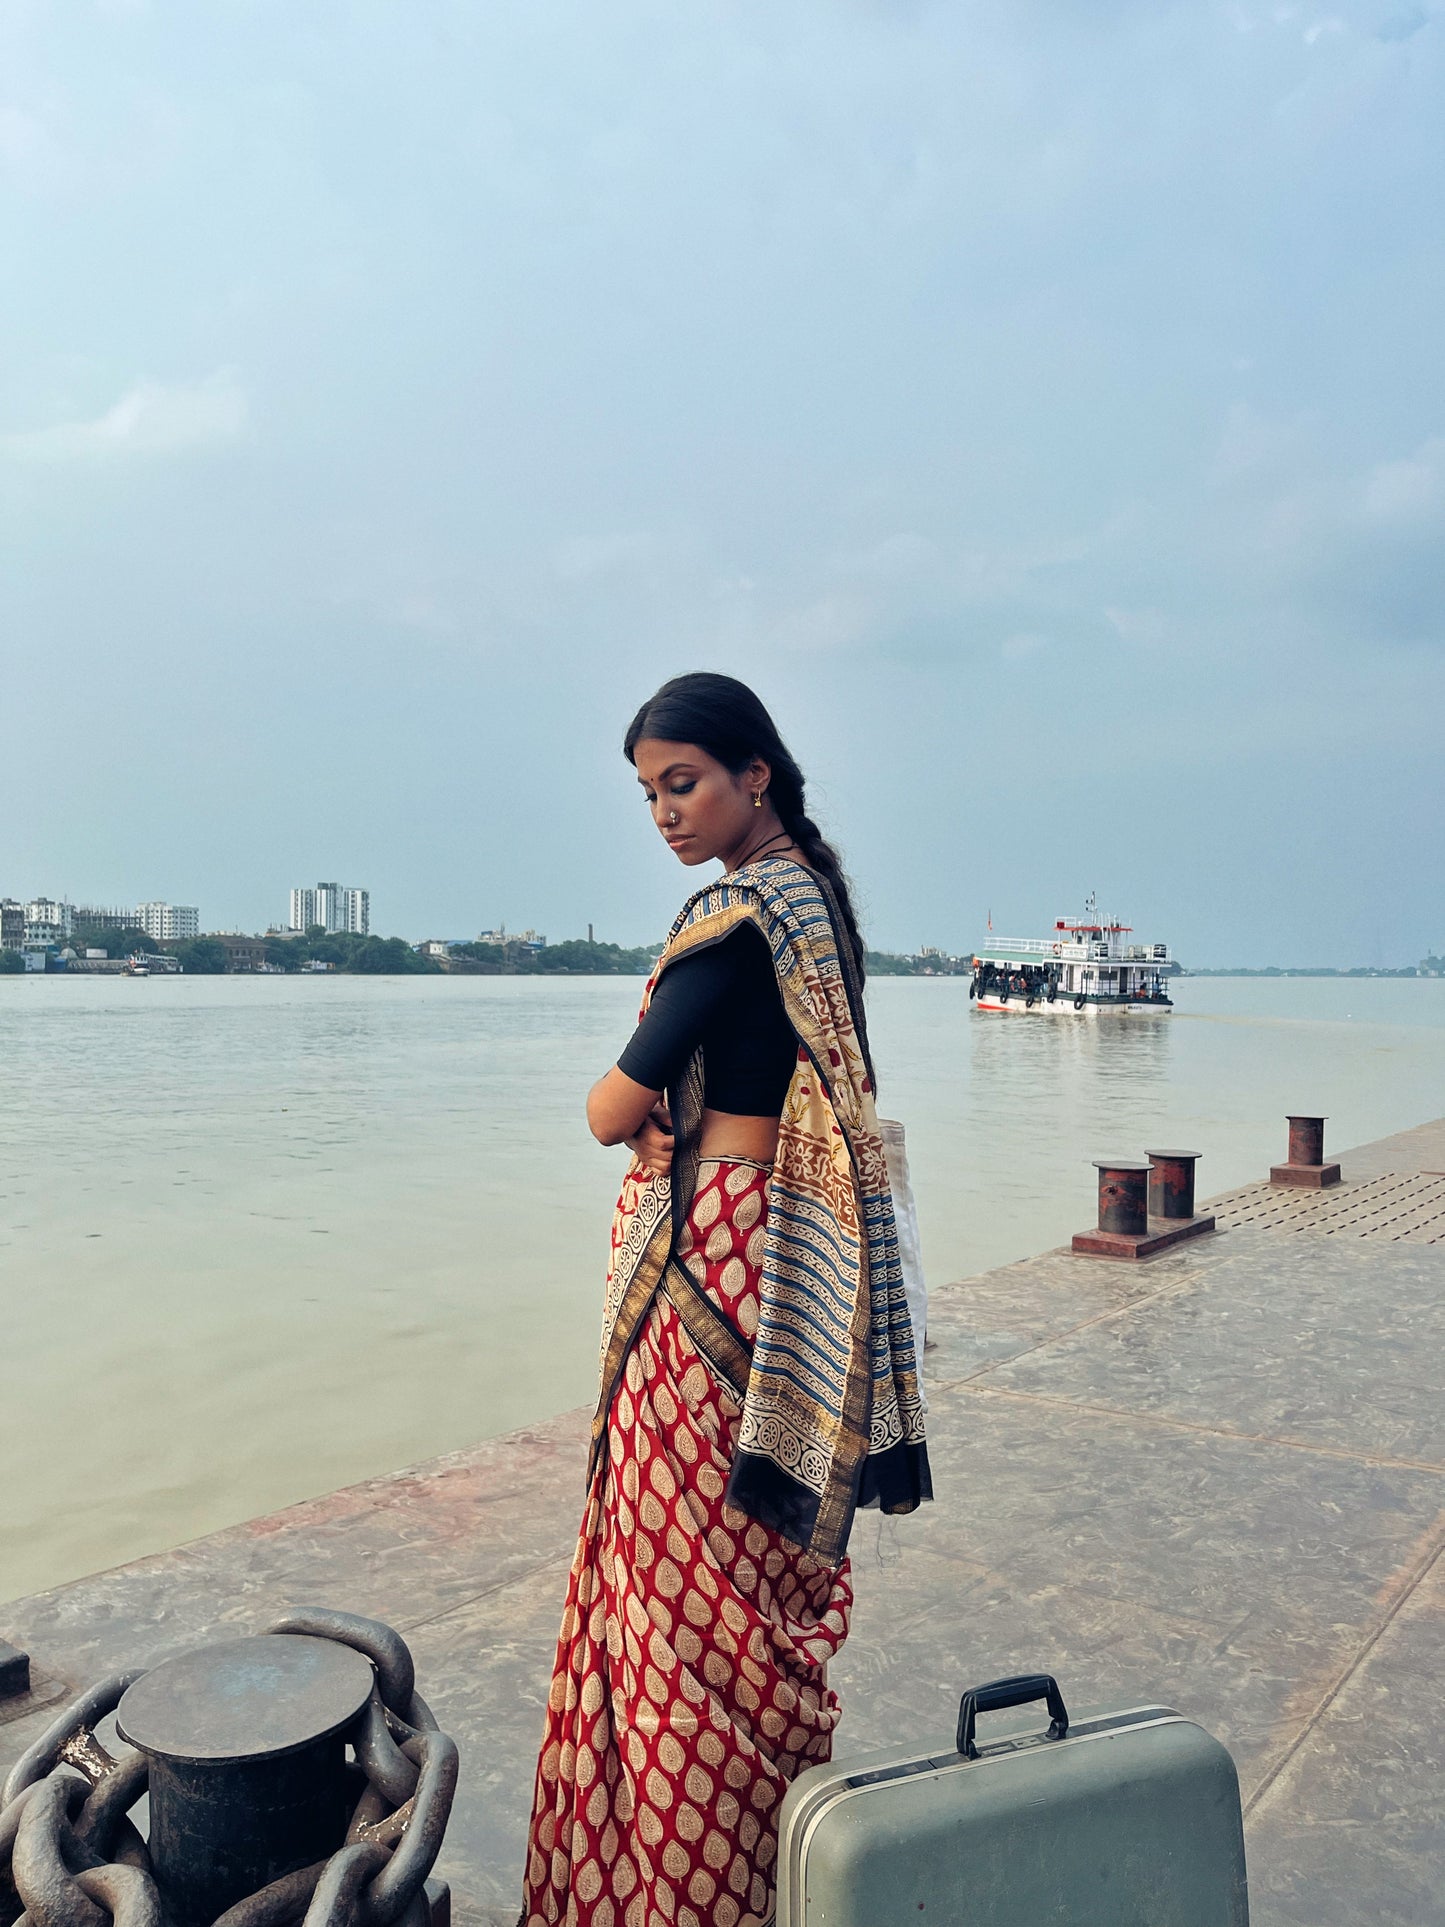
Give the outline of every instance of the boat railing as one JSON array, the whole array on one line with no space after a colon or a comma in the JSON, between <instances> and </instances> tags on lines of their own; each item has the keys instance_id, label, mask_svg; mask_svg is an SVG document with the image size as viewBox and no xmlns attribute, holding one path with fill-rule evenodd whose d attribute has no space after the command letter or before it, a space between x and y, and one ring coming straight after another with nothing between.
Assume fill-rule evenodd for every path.
<instances>
[{"instance_id":1,"label":"boat railing","mask_svg":"<svg viewBox=\"0 0 1445 1927\"><path fill-rule=\"evenodd\" d=\"M1019 954L1047 959L1078 962L1123 961L1124 953L1113 948L1105 941L1083 942L1062 938L1054 940L1036 939L1007 939L995 946L999 951L1010 955Z\"/></svg>"},{"instance_id":2,"label":"boat railing","mask_svg":"<svg viewBox=\"0 0 1445 1927\"><path fill-rule=\"evenodd\" d=\"M1171 962L1167 944L1137 945L1115 948L1105 941L1084 942L1060 939L1003 939L982 949L979 954L987 955L992 951L1008 956L1022 956L1076 962L1108 962L1138 965L1159 965Z\"/></svg>"}]
</instances>

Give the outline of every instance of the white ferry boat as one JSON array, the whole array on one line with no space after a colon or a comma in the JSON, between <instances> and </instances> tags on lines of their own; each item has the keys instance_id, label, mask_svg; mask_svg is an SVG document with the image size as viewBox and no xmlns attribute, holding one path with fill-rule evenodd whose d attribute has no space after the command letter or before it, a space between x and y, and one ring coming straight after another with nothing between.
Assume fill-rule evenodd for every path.
<instances>
[{"instance_id":1,"label":"white ferry boat","mask_svg":"<svg viewBox=\"0 0 1445 1927\"><path fill-rule=\"evenodd\" d=\"M1126 941L1134 934L1129 926L1099 919L1092 894L1082 920L1057 919L1051 939L1008 939L984 947L975 956L969 994L980 1011L1010 1013L1112 1013L1142 1015L1168 1012L1173 1006L1164 984L1180 970L1165 944L1136 944Z\"/></svg>"}]
</instances>

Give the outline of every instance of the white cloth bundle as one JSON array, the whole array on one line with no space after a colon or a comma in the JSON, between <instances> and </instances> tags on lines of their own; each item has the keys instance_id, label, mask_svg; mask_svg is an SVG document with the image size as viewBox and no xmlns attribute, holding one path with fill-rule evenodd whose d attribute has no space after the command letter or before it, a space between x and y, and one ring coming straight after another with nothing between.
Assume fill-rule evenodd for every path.
<instances>
[{"instance_id":1,"label":"white cloth bundle","mask_svg":"<svg viewBox=\"0 0 1445 1927\"><path fill-rule=\"evenodd\" d=\"M894 1209L903 1284L914 1334L916 1367L921 1404L926 1412L927 1408L923 1369L927 1316L927 1289L923 1271L916 1208L909 1173L903 1124L896 1120L879 1118L878 1122L884 1148Z\"/></svg>"}]
</instances>

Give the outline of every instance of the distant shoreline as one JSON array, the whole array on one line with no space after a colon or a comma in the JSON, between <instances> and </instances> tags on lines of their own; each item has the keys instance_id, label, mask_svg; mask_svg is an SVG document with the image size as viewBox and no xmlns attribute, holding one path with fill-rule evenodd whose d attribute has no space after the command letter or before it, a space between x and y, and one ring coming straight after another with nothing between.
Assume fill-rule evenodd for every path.
<instances>
[{"instance_id":1,"label":"distant shoreline","mask_svg":"<svg viewBox=\"0 0 1445 1927\"><path fill-rule=\"evenodd\" d=\"M544 939L500 939L448 944L314 931L256 936L217 933L177 942L156 943L139 931L126 932L123 943L105 931L79 931L64 953L48 955L43 975L120 975L147 956L154 974L219 975L459 975L648 977L656 964L662 945L625 946L592 939L567 939L549 946ZM1260 979L1445 979L1445 957L1430 954L1411 966L1226 966L1183 968L1174 973L1182 977ZM866 952L868 977L972 978L975 958L928 948L916 953ZM14 949L0 952L0 975L25 971L20 952Z\"/></svg>"},{"instance_id":2,"label":"distant shoreline","mask_svg":"<svg viewBox=\"0 0 1445 1927\"><path fill-rule=\"evenodd\" d=\"M406 969L249 970L245 969L221 971L157 969L150 973L159 980L229 978L331 981L371 976L395 979L418 976L467 978L498 977L544 980L559 978L625 978L643 982L651 973L650 967L627 965L540 968L507 964L490 966L464 962L418 970ZM1413 981L1445 981L1445 971L1404 968L1235 967L1182 969L1175 978L1260 980ZM0 981L28 982L66 978L89 981L124 979L128 973L121 967L80 960L64 968L32 973L0 972ZM875 967L870 959L869 982L891 979L965 980L967 971L943 967Z\"/></svg>"},{"instance_id":3,"label":"distant shoreline","mask_svg":"<svg viewBox=\"0 0 1445 1927\"><path fill-rule=\"evenodd\" d=\"M1326 978L1358 980L1371 978L1437 980L1445 976L1445 965L1436 970L1414 966L1396 968L1380 967L1238 967L1184 969L1180 974L1191 977L1226 978Z\"/></svg>"}]
</instances>

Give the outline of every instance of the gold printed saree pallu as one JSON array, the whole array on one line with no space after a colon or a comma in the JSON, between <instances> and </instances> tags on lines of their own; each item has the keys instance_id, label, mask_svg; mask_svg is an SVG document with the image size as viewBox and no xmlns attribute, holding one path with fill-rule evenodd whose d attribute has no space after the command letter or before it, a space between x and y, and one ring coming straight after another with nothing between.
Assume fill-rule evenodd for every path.
<instances>
[{"instance_id":1,"label":"gold printed saree pallu","mask_svg":"<svg viewBox=\"0 0 1445 1927\"><path fill-rule=\"evenodd\" d=\"M696 892L678 915L643 1001L670 964L751 922L768 943L787 1016L799 1040L799 1060L785 1100L771 1188L759 1317L751 1354L715 1307L689 1287L675 1254L695 1189L703 1091L702 1052L697 1052L670 1096L676 1147L671 1181L651 1179L635 1167L619 1209L604 1317L600 1403L593 1428L593 1469L605 1448L607 1411L636 1335L659 1288L666 1290L696 1347L743 1406L728 1502L832 1566L842 1561L858 1504L906 1513L932 1495L913 1340L904 1292L885 1157L876 1119L860 992L836 908L822 879L790 858L764 858Z\"/></svg>"}]
</instances>

